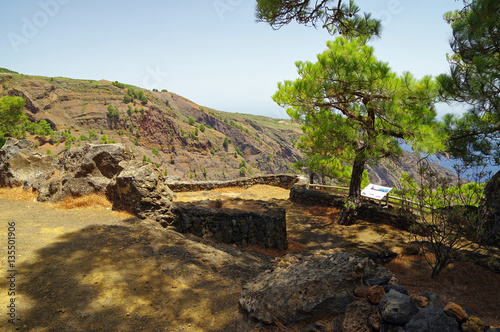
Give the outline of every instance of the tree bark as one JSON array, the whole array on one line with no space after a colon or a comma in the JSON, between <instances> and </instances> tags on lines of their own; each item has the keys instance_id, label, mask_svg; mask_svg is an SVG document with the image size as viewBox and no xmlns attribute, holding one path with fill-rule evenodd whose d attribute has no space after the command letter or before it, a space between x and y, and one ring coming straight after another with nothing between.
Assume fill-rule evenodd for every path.
<instances>
[{"instance_id":1,"label":"tree bark","mask_svg":"<svg viewBox=\"0 0 500 332\"><path fill-rule=\"evenodd\" d=\"M362 177L364 169L367 159L364 155L363 151L359 152L354 161L352 168L349 190L349 195L343 208L339 216L338 223L342 225L349 225L355 222L356 213L356 209L361 206L361 187Z\"/></svg>"}]
</instances>

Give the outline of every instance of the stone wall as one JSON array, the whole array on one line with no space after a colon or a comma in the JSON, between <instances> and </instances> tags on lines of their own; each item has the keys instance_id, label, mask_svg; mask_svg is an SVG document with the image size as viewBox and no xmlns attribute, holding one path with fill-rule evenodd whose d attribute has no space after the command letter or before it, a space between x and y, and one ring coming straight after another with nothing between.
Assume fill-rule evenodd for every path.
<instances>
[{"instance_id":1,"label":"stone wall","mask_svg":"<svg viewBox=\"0 0 500 332\"><path fill-rule=\"evenodd\" d=\"M274 186L286 189L291 189L300 179L300 175L289 175L286 174L282 175L268 175L224 181L202 181L198 182L182 181L171 181L167 180L166 183L173 192L187 192L209 190L218 188L235 187L240 187L247 188L256 185L267 185Z\"/></svg>"},{"instance_id":2,"label":"stone wall","mask_svg":"<svg viewBox=\"0 0 500 332\"><path fill-rule=\"evenodd\" d=\"M289 198L292 202L307 206L329 206L338 208L342 208L345 201L345 197L343 196L335 195L330 193L313 190L308 189L308 186L304 185L296 185L291 188L290 193L290 198Z\"/></svg>"},{"instance_id":3,"label":"stone wall","mask_svg":"<svg viewBox=\"0 0 500 332\"><path fill-rule=\"evenodd\" d=\"M285 209L274 204L266 202L259 202L259 207L251 210L247 209L224 208L220 209L209 206L213 203L206 202L188 203L177 203L173 211L177 218L175 224L178 231L182 233L189 233L200 237L213 239L218 242L229 244L235 244L242 247L249 245L257 245L263 248L285 250L288 246L286 228L286 213ZM252 205L257 204L252 201Z\"/></svg>"}]
</instances>

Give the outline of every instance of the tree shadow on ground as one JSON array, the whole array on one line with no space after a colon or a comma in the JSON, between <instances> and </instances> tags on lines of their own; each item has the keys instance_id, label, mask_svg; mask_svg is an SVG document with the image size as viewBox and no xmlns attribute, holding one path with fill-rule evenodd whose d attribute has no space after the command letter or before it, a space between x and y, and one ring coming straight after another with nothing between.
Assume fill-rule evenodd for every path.
<instances>
[{"instance_id":1,"label":"tree shadow on ground","mask_svg":"<svg viewBox=\"0 0 500 332\"><path fill-rule=\"evenodd\" d=\"M131 218L126 225L96 225L62 235L52 244L37 251L37 256L19 266L20 273L18 291L19 301L22 305L18 313L20 330L76 331L217 331L229 327L244 318L239 313L238 301L242 283L252 278L265 268L266 260L252 253L231 254L231 249L224 251L190 240L179 234L161 229L152 223L148 226Z\"/></svg>"}]
</instances>

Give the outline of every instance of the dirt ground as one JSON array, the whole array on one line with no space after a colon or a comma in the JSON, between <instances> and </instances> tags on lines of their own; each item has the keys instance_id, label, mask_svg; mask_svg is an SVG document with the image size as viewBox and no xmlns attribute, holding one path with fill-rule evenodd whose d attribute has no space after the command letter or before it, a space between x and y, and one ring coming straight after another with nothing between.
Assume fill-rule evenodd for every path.
<instances>
[{"instance_id":1,"label":"dirt ground","mask_svg":"<svg viewBox=\"0 0 500 332\"><path fill-rule=\"evenodd\" d=\"M26 200L15 200L0 190L0 241L5 244L0 247L2 275L0 282L0 330L47 331L271 331L276 328L263 326L246 318L239 308L238 301L242 285L267 268L284 253L270 252L243 250L167 230L151 221L141 221L127 214L112 211L106 203L100 202L85 208L61 209L54 205ZM289 190L265 186L256 186L246 189L234 188L194 193L178 193L175 201L187 201L241 198L271 201L287 209L287 229L292 250L334 250L347 249L353 251L386 248L400 253L408 234L390 226L362 221L352 226L339 226L334 222L338 211L330 208L306 208L288 201ZM458 263L448 269L436 280L428 278L430 272L420 256L399 256L387 265L412 292L436 291L444 301L453 301L479 313L487 324L500 325L499 298L500 275L468 263ZM15 223L15 262L13 267L7 266L8 223ZM15 324L8 323L9 302L15 298ZM16 270L13 284L5 276L8 270ZM15 287L15 296L8 293L11 287Z\"/></svg>"}]
</instances>

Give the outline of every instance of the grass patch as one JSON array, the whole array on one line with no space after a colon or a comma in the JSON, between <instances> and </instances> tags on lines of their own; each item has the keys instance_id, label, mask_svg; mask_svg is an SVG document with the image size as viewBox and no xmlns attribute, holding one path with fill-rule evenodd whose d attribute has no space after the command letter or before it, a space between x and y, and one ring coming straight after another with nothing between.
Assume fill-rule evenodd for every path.
<instances>
[{"instance_id":1,"label":"grass patch","mask_svg":"<svg viewBox=\"0 0 500 332\"><path fill-rule=\"evenodd\" d=\"M102 194L97 193L93 193L85 196L77 197L70 197L58 202L54 203L53 204L56 209L66 210L78 208L94 208L99 207L112 208L112 203Z\"/></svg>"},{"instance_id":2,"label":"grass patch","mask_svg":"<svg viewBox=\"0 0 500 332\"><path fill-rule=\"evenodd\" d=\"M28 201L33 202L37 201L37 193L32 191L32 189L25 190L24 191L22 187L17 187L13 188L0 188L0 197L3 198L10 199L18 201Z\"/></svg>"}]
</instances>

